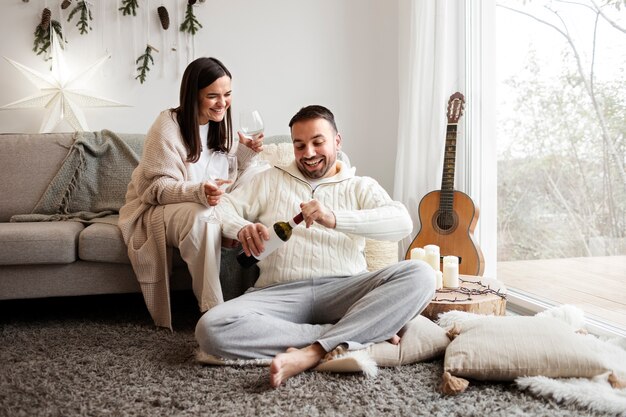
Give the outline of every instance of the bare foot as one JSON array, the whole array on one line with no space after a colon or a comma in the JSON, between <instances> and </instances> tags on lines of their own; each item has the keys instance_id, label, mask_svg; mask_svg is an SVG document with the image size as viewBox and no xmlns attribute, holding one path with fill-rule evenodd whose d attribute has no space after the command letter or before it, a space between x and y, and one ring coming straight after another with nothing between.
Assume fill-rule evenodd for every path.
<instances>
[{"instance_id":1,"label":"bare foot","mask_svg":"<svg viewBox=\"0 0 626 417\"><path fill-rule=\"evenodd\" d=\"M394 345L398 345L400 343L401 339L396 333L392 338L388 339L388 342Z\"/></svg>"},{"instance_id":2,"label":"bare foot","mask_svg":"<svg viewBox=\"0 0 626 417\"><path fill-rule=\"evenodd\" d=\"M270 385L275 388L285 381L289 378L296 375L317 365L327 352L318 344L316 343L301 349L289 348L286 353L278 354L273 360L270 366Z\"/></svg>"}]
</instances>

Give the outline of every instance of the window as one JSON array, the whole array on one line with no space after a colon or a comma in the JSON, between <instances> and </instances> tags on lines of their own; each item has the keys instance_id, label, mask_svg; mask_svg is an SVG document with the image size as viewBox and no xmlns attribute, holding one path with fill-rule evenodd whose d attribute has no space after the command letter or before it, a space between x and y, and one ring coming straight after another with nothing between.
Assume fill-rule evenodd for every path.
<instances>
[{"instance_id":1,"label":"window","mask_svg":"<svg viewBox=\"0 0 626 417\"><path fill-rule=\"evenodd\" d=\"M626 161L626 6L622 0L603 0L558 1L540 0L519 1L499 0L495 12L496 118L497 168L497 275L514 295L515 300L531 305L573 304L585 310L587 317L610 330L626 333L626 178L624 168Z\"/></svg>"}]
</instances>

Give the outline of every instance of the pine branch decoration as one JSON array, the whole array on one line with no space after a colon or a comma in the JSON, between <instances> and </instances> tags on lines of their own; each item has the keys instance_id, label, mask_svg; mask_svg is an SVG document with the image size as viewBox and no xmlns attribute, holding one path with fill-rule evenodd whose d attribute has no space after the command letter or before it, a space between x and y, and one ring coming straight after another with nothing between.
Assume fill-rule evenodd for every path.
<instances>
[{"instance_id":1,"label":"pine branch decoration","mask_svg":"<svg viewBox=\"0 0 626 417\"><path fill-rule=\"evenodd\" d=\"M147 74L150 70L149 66L150 64L154 65L154 60L152 56L152 52L154 49L157 53L159 51L148 44L146 47L145 53L143 54L136 60L136 64L140 64L137 68L139 74L134 78L139 80L142 85L146 81Z\"/></svg>"},{"instance_id":2,"label":"pine branch decoration","mask_svg":"<svg viewBox=\"0 0 626 417\"><path fill-rule=\"evenodd\" d=\"M61 24L56 20L51 19L51 9L45 8L42 14L42 21L37 25L34 33L35 37L33 50L38 55L47 54L51 45L50 36L50 29L54 30L61 41L63 38Z\"/></svg>"},{"instance_id":3,"label":"pine branch decoration","mask_svg":"<svg viewBox=\"0 0 626 417\"><path fill-rule=\"evenodd\" d=\"M161 6L157 8L157 12L162 26L164 30L168 29L170 25L170 21L169 14L165 6Z\"/></svg>"},{"instance_id":4,"label":"pine branch decoration","mask_svg":"<svg viewBox=\"0 0 626 417\"><path fill-rule=\"evenodd\" d=\"M89 25L89 21L93 20L92 14L85 0L81 0L83 1L79 1L69 14L67 21L70 22L76 13L80 12L80 16L78 21L76 25L79 29L80 34L87 34L93 28Z\"/></svg>"},{"instance_id":5,"label":"pine branch decoration","mask_svg":"<svg viewBox=\"0 0 626 417\"><path fill-rule=\"evenodd\" d=\"M133 14L131 15L136 16L136 11L139 7L138 2L138 0L122 0L122 6L118 10L122 11L123 16Z\"/></svg>"},{"instance_id":6,"label":"pine branch decoration","mask_svg":"<svg viewBox=\"0 0 626 417\"><path fill-rule=\"evenodd\" d=\"M189 0L187 6L186 11L185 18L183 22L180 27L180 31L189 33L194 36L198 30L203 26L196 18L193 11L193 5L195 2L195 0Z\"/></svg>"}]
</instances>

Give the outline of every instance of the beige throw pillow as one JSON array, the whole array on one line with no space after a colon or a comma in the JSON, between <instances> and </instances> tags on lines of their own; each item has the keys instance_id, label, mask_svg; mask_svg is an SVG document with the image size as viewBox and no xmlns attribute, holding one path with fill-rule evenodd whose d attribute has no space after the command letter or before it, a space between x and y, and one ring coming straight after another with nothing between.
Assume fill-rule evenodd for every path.
<instances>
[{"instance_id":1,"label":"beige throw pillow","mask_svg":"<svg viewBox=\"0 0 626 417\"><path fill-rule=\"evenodd\" d=\"M450 341L446 334L445 330L422 315L419 315L404 326L400 333L401 339L399 345L394 345L388 342L382 342L371 345L366 350L378 366L388 367L389 366L396 366L423 361L435 358L443 354Z\"/></svg>"},{"instance_id":2,"label":"beige throw pillow","mask_svg":"<svg viewBox=\"0 0 626 417\"><path fill-rule=\"evenodd\" d=\"M444 371L454 376L466 377L481 380L495 380L510 381L522 376L573 377L592 377L611 370L611 366L598 353L592 336L576 333L577 329L562 321L551 317L506 316L502 317L488 317L457 323L451 333L459 333L448 346L445 354Z\"/></svg>"},{"instance_id":3,"label":"beige throw pillow","mask_svg":"<svg viewBox=\"0 0 626 417\"><path fill-rule=\"evenodd\" d=\"M432 322L424 316L418 315L403 327L399 333L401 340L399 344L395 345L388 342L379 342L359 351L346 351L344 347L340 346L331 352L327 356L314 370L319 371L342 373L349 372L361 372L368 376L375 376L377 372L377 366L392 367L433 359L443 354L447 346L450 342L444 329Z\"/></svg>"}]
</instances>

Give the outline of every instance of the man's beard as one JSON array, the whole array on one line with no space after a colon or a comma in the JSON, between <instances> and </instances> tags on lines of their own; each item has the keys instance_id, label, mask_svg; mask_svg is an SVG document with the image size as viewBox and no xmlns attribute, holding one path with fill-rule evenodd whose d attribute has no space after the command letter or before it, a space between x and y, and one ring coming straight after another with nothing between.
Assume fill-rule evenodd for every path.
<instances>
[{"instance_id":1,"label":"man's beard","mask_svg":"<svg viewBox=\"0 0 626 417\"><path fill-rule=\"evenodd\" d=\"M325 158L320 162L324 164L324 169L320 170L311 171L306 168L306 164L302 161L298 161L298 165L299 169L303 175L307 178L315 180L322 178L329 172L336 162L336 155L330 160Z\"/></svg>"}]
</instances>

